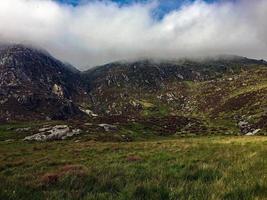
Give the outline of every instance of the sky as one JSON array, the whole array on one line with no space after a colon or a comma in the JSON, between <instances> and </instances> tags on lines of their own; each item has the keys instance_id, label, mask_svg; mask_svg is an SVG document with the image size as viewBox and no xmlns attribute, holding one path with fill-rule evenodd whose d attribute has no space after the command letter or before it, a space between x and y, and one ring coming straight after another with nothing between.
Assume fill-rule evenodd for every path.
<instances>
[{"instance_id":1,"label":"sky","mask_svg":"<svg viewBox=\"0 0 267 200\"><path fill-rule=\"evenodd\" d=\"M195 0L158 0L157 2L158 4L156 8L154 9L154 13L153 17L158 19L162 19L164 16L166 14L181 7L181 5L185 4L186 3L190 3L194 1ZM147 0L110 0L122 6L128 5L136 3L146 3L149 1ZM87 2L92 2L95 0L57 0L58 2L66 4L70 4L74 6L76 6L80 4L89 3ZM205 0L205 2L209 2L208 3L216 1L217 0Z\"/></svg>"},{"instance_id":2,"label":"sky","mask_svg":"<svg viewBox=\"0 0 267 200\"><path fill-rule=\"evenodd\" d=\"M19 43L45 49L58 59L69 63L82 70L98 65L120 60L147 58L166 59L173 59L185 57L194 57L211 56L221 54L231 54L262 59L267 59L267 0L167 0L91 0L0 0L0 43Z\"/></svg>"},{"instance_id":3,"label":"sky","mask_svg":"<svg viewBox=\"0 0 267 200\"><path fill-rule=\"evenodd\" d=\"M157 7L157 11L160 11L162 15L163 15L173 10L177 9L182 5L186 3L194 2L194 0L158 0L159 5ZM147 0L111 0L111 1L123 6L123 5L127 5L137 3L145 3L150 2ZM55 0L61 3L68 4L72 4L70 5L76 6L80 4L82 4L95 1L96 0ZM211 2L215 2L217 0L202 0L209 3Z\"/></svg>"}]
</instances>

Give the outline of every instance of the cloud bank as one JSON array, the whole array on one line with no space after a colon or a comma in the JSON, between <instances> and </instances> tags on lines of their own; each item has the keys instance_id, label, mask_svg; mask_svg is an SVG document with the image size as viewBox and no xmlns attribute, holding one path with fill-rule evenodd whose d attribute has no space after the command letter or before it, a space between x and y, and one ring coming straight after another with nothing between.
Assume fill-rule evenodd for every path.
<instances>
[{"instance_id":1,"label":"cloud bank","mask_svg":"<svg viewBox=\"0 0 267 200\"><path fill-rule=\"evenodd\" d=\"M148 3L136 3L122 6L110 1L95 1L81 4L75 7L70 5L61 4L51 0L1 0L0 5L0 43L8 42L28 44L43 48L58 58L74 65L79 68L83 69L113 61L148 57L153 58L173 58L197 56L206 56L216 54L233 54L267 59L267 0L253 0L221 1L213 3L198 0L192 3L187 2L178 9L166 14L160 21L152 16L158 5L155 0Z\"/></svg>"}]
</instances>

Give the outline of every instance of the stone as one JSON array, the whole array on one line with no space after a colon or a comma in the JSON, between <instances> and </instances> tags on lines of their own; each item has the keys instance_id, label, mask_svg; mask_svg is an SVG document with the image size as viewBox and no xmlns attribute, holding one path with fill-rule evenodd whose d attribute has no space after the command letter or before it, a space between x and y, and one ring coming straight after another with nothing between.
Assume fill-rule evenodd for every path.
<instances>
[{"instance_id":1,"label":"stone","mask_svg":"<svg viewBox=\"0 0 267 200\"><path fill-rule=\"evenodd\" d=\"M80 107L79 106L80 111L84 112L86 115L93 117L96 117L99 116L92 111L88 109L84 109Z\"/></svg>"},{"instance_id":2,"label":"stone","mask_svg":"<svg viewBox=\"0 0 267 200\"><path fill-rule=\"evenodd\" d=\"M257 134L261 129L257 129L253 131L246 134L246 136L253 136Z\"/></svg>"},{"instance_id":3,"label":"stone","mask_svg":"<svg viewBox=\"0 0 267 200\"><path fill-rule=\"evenodd\" d=\"M117 131L117 126L112 125L108 124L100 124L97 126L104 128L105 131L108 132L113 131Z\"/></svg>"},{"instance_id":4,"label":"stone","mask_svg":"<svg viewBox=\"0 0 267 200\"><path fill-rule=\"evenodd\" d=\"M24 138L24 141L43 141L60 140L64 140L71 137L78 135L82 132L81 131L80 129L72 129L72 131L68 125L57 125L53 127L46 127L39 129L39 133L29 136Z\"/></svg>"},{"instance_id":5,"label":"stone","mask_svg":"<svg viewBox=\"0 0 267 200\"><path fill-rule=\"evenodd\" d=\"M28 127L24 127L26 128L19 128L14 131L18 132L25 132L30 130L32 128Z\"/></svg>"},{"instance_id":6,"label":"stone","mask_svg":"<svg viewBox=\"0 0 267 200\"><path fill-rule=\"evenodd\" d=\"M64 93L62 87L60 85L54 84L52 88L52 93L53 93L59 97L62 98L64 97Z\"/></svg>"}]
</instances>

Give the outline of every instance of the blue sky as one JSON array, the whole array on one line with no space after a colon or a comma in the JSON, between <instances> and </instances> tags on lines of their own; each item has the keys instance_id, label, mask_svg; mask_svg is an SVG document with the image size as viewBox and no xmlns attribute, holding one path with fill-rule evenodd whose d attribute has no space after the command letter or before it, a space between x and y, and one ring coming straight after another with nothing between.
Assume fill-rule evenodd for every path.
<instances>
[{"instance_id":1,"label":"blue sky","mask_svg":"<svg viewBox=\"0 0 267 200\"><path fill-rule=\"evenodd\" d=\"M157 9L156 10L156 17L157 15L160 19L161 18L166 14L172 11L177 9L184 3L192 2L196 0L157 0L159 1L159 5ZM125 5L137 2L145 3L149 1L150 0L112 0L110 1L116 2L121 5ZM75 6L79 4L80 3L85 2L96 1L94 0L56 0L60 2L60 3L71 4ZM219 1L217 0L203 0L209 3L216 1Z\"/></svg>"}]
</instances>

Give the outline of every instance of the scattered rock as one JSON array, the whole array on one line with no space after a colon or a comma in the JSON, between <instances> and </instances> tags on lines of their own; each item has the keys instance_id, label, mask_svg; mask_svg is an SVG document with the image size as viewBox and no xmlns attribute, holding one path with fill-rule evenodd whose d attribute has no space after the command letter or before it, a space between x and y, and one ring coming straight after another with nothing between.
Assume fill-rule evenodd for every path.
<instances>
[{"instance_id":1,"label":"scattered rock","mask_svg":"<svg viewBox=\"0 0 267 200\"><path fill-rule=\"evenodd\" d=\"M93 117L97 117L98 115L94 113L92 113L94 112L88 109L84 109L80 107L79 110L80 108L80 112L81 111L87 115Z\"/></svg>"},{"instance_id":2,"label":"scattered rock","mask_svg":"<svg viewBox=\"0 0 267 200\"><path fill-rule=\"evenodd\" d=\"M32 128L29 127L25 127L27 128L19 128L14 131L18 132L25 132L30 130Z\"/></svg>"},{"instance_id":3,"label":"scattered rock","mask_svg":"<svg viewBox=\"0 0 267 200\"><path fill-rule=\"evenodd\" d=\"M100 124L97 126L104 128L105 131L108 132L113 131L117 131L117 129L118 131L117 126L112 125L108 124Z\"/></svg>"},{"instance_id":4,"label":"scattered rock","mask_svg":"<svg viewBox=\"0 0 267 200\"><path fill-rule=\"evenodd\" d=\"M253 131L246 134L246 136L253 136L257 134L261 129L257 129Z\"/></svg>"},{"instance_id":5,"label":"scattered rock","mask_svg":"<svg viewBox=\"0 0 267 200\"><path fill-rule=\"evenodd\" d=\"M57 125L53 127L47 127L39 129L40 132L31 136L25 137L24 140L27 141L41 141L58 140L63 140L73 136L78 135L82 132L81 131L80 129L70 129L69 126L65 125Z\"/></svg>"}]
</instances>

